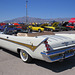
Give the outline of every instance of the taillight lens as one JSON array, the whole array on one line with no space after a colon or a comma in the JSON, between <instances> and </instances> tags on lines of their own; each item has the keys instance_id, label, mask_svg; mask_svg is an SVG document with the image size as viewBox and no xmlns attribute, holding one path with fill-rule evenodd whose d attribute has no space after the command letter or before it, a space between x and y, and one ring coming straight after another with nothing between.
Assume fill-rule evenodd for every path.
<instances>
[{"instance_id":1,"label":"taillight lens","mask_svg":"<svg viewBox=\"0 0 75 75\"><path fill-rule=\"evenodd\" d=\"M47 47L49 47L49 45L47 44L44 45Z\"/></svg>"},{"instance_id":2,"label":"taillight lens","mask_svg":"<svg viewBox=\"0 0 75 75\"><path fill-rule=\"evenodd\" d=\"M45 41L44 42L45 46L48 51L50 51L50 45L49 45L47 40Z\"/></svg>"},{"instance_id":3,"label":"taillight lens","mask_svg":"<svg viewBox=\"0 0 75 75\"><path fill-rule=\"evenodd\" d=\"M51 48L47 48L48 52L50 49Z\"/></svg>"}]
</instances>

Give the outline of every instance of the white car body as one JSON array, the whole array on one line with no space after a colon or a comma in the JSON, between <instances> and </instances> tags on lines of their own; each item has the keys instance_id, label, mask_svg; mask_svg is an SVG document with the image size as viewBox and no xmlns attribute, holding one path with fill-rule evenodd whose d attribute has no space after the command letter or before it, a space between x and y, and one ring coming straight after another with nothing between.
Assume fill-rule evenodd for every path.
<instances>
[{"instance_id":1,"label":"white car body","mask_svg":"<svg viewBox=\"0 0 75 75\"><path fill-rule=\"evenodd\" d=\"M53 62L58 61L62 59L63 59L73 56L75 54L74 50L75 52L75 35L73 34L65 34L61 35L63 34L49 35L43 35L35 37L20 36L16 36L3 34L0 34L0 47L2 47L14 52L17 52L18 54L19 50L23 50L27 52L32 58L34 58L42 60L49 62ZM45 41L46 41L47 39L50 50L48 51L46 46L44 42Z\"/></svg>"}]
</instances>

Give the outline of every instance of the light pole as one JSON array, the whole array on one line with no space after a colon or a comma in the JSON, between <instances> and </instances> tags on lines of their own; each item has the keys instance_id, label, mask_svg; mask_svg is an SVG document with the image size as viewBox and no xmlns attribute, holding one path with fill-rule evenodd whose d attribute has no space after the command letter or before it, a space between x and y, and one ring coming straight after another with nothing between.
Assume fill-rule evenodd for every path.
<instances>
[{"instance_id":1,"label":"light pole","mask_svg":"<svg viewBox=\"0 0 75 75\"><path fill-rule=\"evenodd\" d=\"M26 0L26 25L28 22L28 9L27 8L28 0Z\"/></svg>"}]
</instances>

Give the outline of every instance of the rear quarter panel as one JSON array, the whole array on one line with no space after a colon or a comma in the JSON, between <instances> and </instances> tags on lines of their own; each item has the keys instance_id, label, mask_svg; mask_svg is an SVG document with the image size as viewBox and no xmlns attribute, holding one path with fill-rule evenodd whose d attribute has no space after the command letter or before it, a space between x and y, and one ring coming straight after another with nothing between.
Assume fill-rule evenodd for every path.
<instances>
[{"instance_id":1,"label":"rear quarter panel","mask_svg":"<svg viewBox=\"0 0 75 75\"><path fill-rule=\"evenodd\" d=\"M35 37L17 37L17 36L2 35L4 34L0 35L0 38L6 39L6 40L2 40L0 39L0 45L1 47L5 48L11 51L10 51L17 52L17 49L22 49L25 50L33 58L44 60L41 54L41 52L46 51L46 49L44 43L42 43L40 44L40 42L42 42L45 38L35 38ZM33 46L37 46L36 49L33 50L25 46L19 44L16 44L17 43L11 42L11 41L7 41L8 40L18 41L18 42L24 43L29 45L32 45L33 42ZM6 38L9 37L9 38ZM40 45L39 44L40 44Z\"/></svg>"}]
</instances>

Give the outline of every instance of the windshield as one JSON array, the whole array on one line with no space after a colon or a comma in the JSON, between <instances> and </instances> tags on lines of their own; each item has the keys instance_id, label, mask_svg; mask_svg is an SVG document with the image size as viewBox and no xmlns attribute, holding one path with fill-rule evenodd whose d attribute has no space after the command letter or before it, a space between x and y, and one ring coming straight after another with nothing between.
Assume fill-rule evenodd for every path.
<instances>
[{"instance_id":1,"label":"windshield","mask_svg":"<svg viewBox=\"0 0 75 75\"><path fill-rule=\"evenodd\" d=\"M53 26L51 25L45 25L48 26Z\"/></svg>"},{"instance_id":2,"label":"windshield","mask_svg":"<svg viewBox=\"0 0 75 75\"><path fill-rule=\"evenodd\" d=\"M37 24L37 27L40 27L41 25L42 24Z\"/></svg>"},{"instance_id":3,"label":"windshield","mask_svg":"<svg viewBox=\"0 0 75 75\"><path fill-rule=\"evenodd\" d=\"M40 27L41 25L42 24L39 24L35 25L31 25L34 27Z\"/></svg>"}]
</instances>

